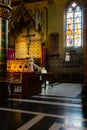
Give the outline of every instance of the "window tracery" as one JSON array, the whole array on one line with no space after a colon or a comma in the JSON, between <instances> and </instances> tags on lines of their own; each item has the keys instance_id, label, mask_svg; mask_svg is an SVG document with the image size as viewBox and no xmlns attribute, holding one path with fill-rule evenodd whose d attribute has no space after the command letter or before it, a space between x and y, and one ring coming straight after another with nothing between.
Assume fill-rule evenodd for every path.
<instances>
[{"instance_id":1,"label":"window tracery","mask_svg":"<svg viewBox=\"0 0 87 130\"><path fill-rule=\"evenodd\" d=\"M82 9L80 5L76 2L72 2L68 7L66 10L65 19L65 46L69 48L70 47L74 48L78 48L82 46Z\"/></svg>"}]
</instances>

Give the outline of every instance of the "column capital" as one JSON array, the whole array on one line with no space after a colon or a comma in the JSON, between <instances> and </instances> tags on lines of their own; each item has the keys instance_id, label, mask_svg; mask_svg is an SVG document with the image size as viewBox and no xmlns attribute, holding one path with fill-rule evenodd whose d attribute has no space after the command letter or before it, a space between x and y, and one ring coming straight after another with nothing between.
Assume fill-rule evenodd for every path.
<instances>
[{"instance_id":1,"label":"column capital","mask_svg":"<svg viewBox=\"0 0 87 130\"><path fill-rule=\"evenodd\" d=\"M12 8L10 7L11 6L6 4L0 3L0 17L5 18L9 18Z\"/></svg>"}]
</instances>

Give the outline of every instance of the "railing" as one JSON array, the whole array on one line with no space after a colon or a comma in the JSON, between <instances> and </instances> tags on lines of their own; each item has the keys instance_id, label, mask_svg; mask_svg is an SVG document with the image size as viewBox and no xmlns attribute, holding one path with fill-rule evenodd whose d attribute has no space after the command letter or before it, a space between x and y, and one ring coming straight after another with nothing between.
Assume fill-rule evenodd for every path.
<instances>
[{"instance_id":1,"label":"railing","mask_svg":"<svg viewBox=\"0 0 87 130\"><path fill-rule=\"evenodd\" d=\"M33 68L34 66L37 70L38 68L38 71L41 71L43 69L37 65L38 64L33 63Z\"/></svg>"}]
</instances>

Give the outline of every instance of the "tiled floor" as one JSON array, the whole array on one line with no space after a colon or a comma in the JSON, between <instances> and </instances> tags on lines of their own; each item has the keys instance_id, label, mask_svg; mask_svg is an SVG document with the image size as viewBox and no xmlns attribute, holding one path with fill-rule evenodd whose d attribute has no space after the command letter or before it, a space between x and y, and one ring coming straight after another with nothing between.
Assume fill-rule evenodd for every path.
<instances>
[{"instance_id":1,"label":"tiled floor","mask_svg":"<svg viewBox=\"0 0 87 130\"><path fill-rule=\"evenodd\" d=\"M66 96L66 97L62 95L61 96L55 95L51 95L47 94L41 95L42 94L33 96L29 99L11 98L6 99L8 100L0 100L0 130L87 130L87 119L86 108L87 110L86 99L87 101L86 93L82 95L80 92L76 97ZM53 87L52 89L54 89ZM72 85L73 87L73 84Z\"/></svg>"}]
</instances>

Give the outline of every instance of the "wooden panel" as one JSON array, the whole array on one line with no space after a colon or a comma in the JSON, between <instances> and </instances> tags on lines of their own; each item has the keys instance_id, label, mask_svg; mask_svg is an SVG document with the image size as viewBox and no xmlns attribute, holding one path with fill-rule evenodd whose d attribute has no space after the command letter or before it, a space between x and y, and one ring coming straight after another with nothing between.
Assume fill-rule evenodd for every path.
<instances>
[{"instance_id":1,"label":"wooden panel","mask_svg":"<svg viewBox=\"0 0 87 130\"><path fill-rule=\"evenodd\" d=\"M39 94L41 91L41 84L40 80L39 75L32 74L26 73L24 75L23 73L22 82L22 98L27 98L33 95Z\"/></svg>"},{"instance_id":2,"label":"wooden panel","mask_svg":"<svg viewBox=\"0 0 87 130\"><path fill-rule=\"evenodd\" d=\"M59 34L57 33L52 33L50 36L50 54L53 55L58 55L59 53Z\"/></svg>"}]
</instances>

